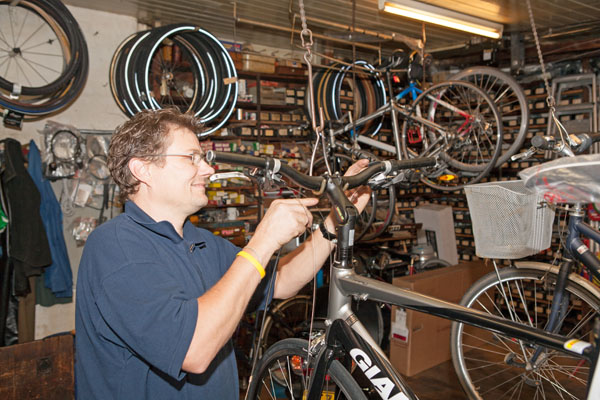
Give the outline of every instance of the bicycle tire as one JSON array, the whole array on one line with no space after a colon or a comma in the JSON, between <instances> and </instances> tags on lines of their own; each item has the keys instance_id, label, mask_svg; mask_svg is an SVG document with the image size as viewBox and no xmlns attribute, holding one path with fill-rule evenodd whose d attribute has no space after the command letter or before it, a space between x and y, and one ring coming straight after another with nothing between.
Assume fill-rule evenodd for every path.
<instances>
[{"instance_id":1,"label":"bicycle tire","mask_svg":"<svg viewBox=\"0 0 600 400\"><path fill-rule=\"evenodd\" d=\"M554 351L544 350L536 363L528 372L524 355L531 355L536 347L526 342L459 323L454 321L451 332L451 351L453 363L461 385L471 399L496 399L508 394L514 398L530 399L585 398L587 387L587 369L581 360ZM479 309L509 319L509 312L515 313L510 319L542 328L547 319L545 315L539 315L547 296L552 294L557 275L548 268L504 268L499 270L499 278L494 271L481 278L464 295L460 305ZM588 290L571 275L566 288L570 296L565 315L561 317L560 334L571 337L587 336L590 320L600 309L600 292ZM533 290L533 302L526 299L525 290ZM506 302L499 288L501 282L506 289ZM580 321L572 311L577 312L581 309Z\"/></svg>"},{"instance_id":2,"label":"bicycle tire","mask_svg":"<svg viewBox=\"0 0 600 400\"><path fill-rule=\"evenodd\" d=\"M301 399L308 389L307 384L307 373L312 370L312 366L307 365L308 344L306 340L292 338L279 341L268 349L264 356L258 364L250 382L246 398L251 400L270 399ZM338 360L333 360L328 370L323 389L323 396L332 392L334 397L326 397L338 400L346 399L363 400L367 399L360 387L350 374ZM316 360L313 355L312 361Z\"/></svg>"},{"instance_id":3,"label":"bicycle tire","mask_svg":"<svg viewBox=\"0 0 600 400\"><path fill-rule=\"evenodd\" d=\"M63 49L63 58L65 65L60 73L59 77L43 86L33 87L22 86L20 91L21 95L16 100L8 93L14 90L13 83L0 78L0 84L3 88L0 92L0 106L33 117L27 119L34 119L41 115L55 112L67 106L81 93L88 74L89 62L87 45L84 37L77 22L66 7L58 1L50 0L36 2L21 2L14 7L26 7L31 11L37 14L50 28L56 35L57 39L61 42ZM0 0L1 5L7 2ZM22 26L26 25L22 20ZM30 39L31 34L26 41Z\"/></svg>"},{"instance_id":4,"label":"bicycle tire","mask_svg":"<svg viewBox=\"0 0 600 400\"><path fill-rule=\"evenodd\" d=\"M304 339L308 338L309 327L312 310L312 297L308 295L301 295L301 294L289 298L275 304L269 311L265 319L264 325L259 335L257 348L259 352L258 357L261 358L264 352L275 343L283 339L290 338L295 338Z\"/></svg>"},{"instance_id":5,"label":"bicycle tire","mask_svg":"<svg viewBox=\"0 0 600 400\"><path fill-rule=\"evenodd\" d=\"M52 1L44 1L32 2L24 1L13 5L9 0L1 0L0 6L8 5L8 10L1 14L8 15L11 27L14 31L13 36L14 44L10 50L14 52L15 60L21 57L25 60L25 55L30 49L34 48L32 55L40 55L39 42L36 46L23 48L24 44L31 40L31 36L38 34L41 28L43 32L44 22L60 42L62 36L67 36L68 49L63 49L62 59L64 64L58 76L50 81L44 78L45 82L39 85L22 85L21 94L25 96L45 96L50 95L65 86L72 78L76 72L80 61L77 57L72 57L71 46L75 45L76 29L71 25L74 20L70 13L62 14L54 8L58 8L66 10L63 6ZM26 31L23 42L19 41L25 23L28 19L30 26L38 26L37 22L29 19L36 16L43 22L33 33ZM13 26L12 12L18 10L27 10L32 14L24 14L22 25ZM0 88L9 91L13 89L13 81L0 77ZM41 45L52 46L55 38L50 38ZM24 66L34 67L31 62L25 62ZM37 64L47 69L51 69L37 62ZM17 32L17 37L14 37L14 32ZM18 69L23 73L23 68ZM8 34L2 36L8 38ZM44 48L43 52L49 51ZM10 44L5 41L6 46ZM9 52L8 48L3 50ZM65 50L69 51L67 55Z\"/></svg>"},{"instance_id":6,"label":"bicycle tire","mask_svg":"<svg viewBox=\"0 0 600 400\"><path fill-rule=\"evenodd\" d=\"M489 94L494 101L501 115L503 123L503 151L496 163L496 167L499 167L508 161L512 155L516 154L521 149L526 138L529 124L529 114L528 101L523 90L517 81L509 75L496 68L485 66L477 66L465 69L454 75L449 79L454 80L464 80L474 84Z\"/></svg>"},{"instance_id":7,"label":"bicycle tire","mask_svg":"<svg viewBox=\"0 0 600 400\"><path fill-rule=\"evenodd\" d=\"M492 99L482 90L469 82L461 81L448 81L433 86L422 93L412 105L409 112L405 117L402 132L401 146L404 157L409 158L432 156L437 159L436 167L422 169L423 176L421 180L424 184L439 190L460 190L466 185L475 183L486 177L495 166L502 149L502 124L499 113ZM437 124L443 131L433 128L418 120L419 117Z\"/></svg>"}]
</instances>

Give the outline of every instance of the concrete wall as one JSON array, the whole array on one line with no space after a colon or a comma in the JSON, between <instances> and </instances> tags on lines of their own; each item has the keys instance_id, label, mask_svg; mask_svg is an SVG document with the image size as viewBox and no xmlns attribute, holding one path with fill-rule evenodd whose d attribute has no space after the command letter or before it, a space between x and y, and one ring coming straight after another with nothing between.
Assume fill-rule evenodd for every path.
<instances>
[{"instance_id":1,"label":"concrete wall","mask_svg":"<svg viewBox=\"0 0 600 400\"><path fill-rule=\"evenodd\" d=\"M66 109L50 118L34 122L24 123L21 131L6 128L0 124L0 138L12 137L26 145L32 138L43 152L43 137L39 132L48 120L72 125L80 129L112 130L128 118L119 110L112 97L109 84L109 67L114 51L125 38L139 29L135 18L70 6L69 8L83 31L89 50L90 64L89 75L84 89L79 98ZM36 339L41 338L53 333L74 329L74 303L46 307L36 306ZM70 227L74 218L82 215L97 216L97 211L86 209L79 209L73 217L65 217L64 224L66 240L75 283L82 247L77 247L70 232ZM62 184L55 184L54 188L58 198Z\"/></svg>"}]
</instances>

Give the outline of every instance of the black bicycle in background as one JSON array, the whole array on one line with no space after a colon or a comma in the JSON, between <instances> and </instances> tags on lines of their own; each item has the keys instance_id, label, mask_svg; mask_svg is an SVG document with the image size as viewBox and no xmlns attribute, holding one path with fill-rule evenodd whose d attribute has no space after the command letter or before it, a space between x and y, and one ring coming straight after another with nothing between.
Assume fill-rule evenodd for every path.
<instances>
[{"instance_id":1,"label":"black bicycle in background","mask_svg":"<svg viewBox=\"0 0 600 400\"><path fill-rule=\"evenodd\" d=\"M584 394L589 389L588 399L600 398L600 372L596 370L600 340L600 322L596 321L592 335L585 340L576 339L489 314L479 310L443 301L356 274L352 265L354 227L358 212L344 194L345 190L385 179L392 179L403 170L415 170L432 165L436 161L430 158L417 158L409 160L391 160L374 163L356 176L342 177L337 174L314 177L296 171L281 160L209 151L207 160L253 168L271 179L284 176L298 185L319 195L327 196L334 210L337 244L331 267L331 279L329 290L328 312L325 331L314 331L309 341L298 339L285 339L272 346L264 355L253 372L247 395L248 399L360 399L375 398L399 400L419 398L396 370L353 312L351 306L352 297L383 302L483 328L494 334L509 338L523 348L538 348L562 353L569 361L576 357L588 368L590 380L583 387ZM547 361L561 363L561 357ZM549 376L554 380L560 382L558 377Z\"/></svg>"}]
</instances>

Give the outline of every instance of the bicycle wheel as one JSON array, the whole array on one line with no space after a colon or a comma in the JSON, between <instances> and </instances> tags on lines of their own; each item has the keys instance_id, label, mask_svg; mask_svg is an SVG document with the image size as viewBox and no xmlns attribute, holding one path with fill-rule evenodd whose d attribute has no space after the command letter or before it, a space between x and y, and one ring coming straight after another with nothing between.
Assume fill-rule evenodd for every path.
<instances>
[{"instance_id":1,"label":"bicycle wheel","mask_svg":"<svg viewBox=\"0 0 600 400\"><path fill-rule=\"evenodd\" d=\"M259 363L249 385L247 399L305 399L308 389L309 374L312 372L314 365L308 365L308 341L300 339L286 339L276 343L270 348ZM360 387L340 362L335 359L328 369L321 398L329 398L338 400L347 399L367 399ZM316 355L312 354L311 361L314 361Z\"/></svg>"},{"instance_id":2,"label":"bicycle wheel","mask_svg":"<svg viewBox=\"0 0 600 400\"><path fill-rule=\"evenodd\" d=\"M8 3L4 4L0 3L0 67L3 71L0 80L0 88L12 91L14 83L22 85L21 92L26 95L32 95L49 94L61 88L72 75L65 74L67 62L72 62L68 38L60 25L41 9L32 4L14 5Z\"/></svg>"},{"instance_id":3,"label":"bicycle wheel","mask_svg":"<svg viewBox=\"0 0 600 400\"><path fill-rule=\"evenodd\" d=\"M503 126L504 138L503 136L502 153L495 164L497 168L509 160L509 158L521 149L526 138L529 121L528 101L520 85L509 75L495 68L484 66L478 67L471 67L459 72L450 78L452 80L464 80L472 83L479 87L491 97L496 105L501 115Z\"/></svg>"},{"instance_id":4,"label":"bicycle wheel","mask_svg":"<svg viewBox=\"0 0 600 400\"><path fill-rule=\"evenodd\" d=\"M260 333L258 341L259 357L271 346L275 343L283 339L290 338L296 338L307 339L310 326L310 321L312 310L312 297L308 295L297 295L278 303L273 306L265 319L264 326Z\"/></svg>"},{"instance_id":5,"label":"bicycle wheel","mask_svg":"<svg viewBox=\"0 0 600 400\"><path fill-rule=\"evenodd\" d=\"M0 72L0 106L33 118L57 111L65 107L79 95L87 77L89 62L86 42L77 22L61 2L53 0L35 3L26 1L11 3L5 0L0 0Z\"/></svg>"},{"instance_id":6,"label":"bicycle wheel","mask_svg":"<svg viewBox=\"0 0 600 400\"><path fill-rule=\"evenodd\" d=\"M585 399L589 364L580 359L550 349L542 349L536 361L532 363L532 356L539 346L504 335L454 322L451 333L451 349L454 366L462 386L470 398L483 399L513 398L518 399ZM488 274L475 283L467 292L460 303L465 306L481 310L490 314L543 329L548 320L547 312L553 295L557 277L552 271L523 268L504 268L499 271L500 281L495 271ZM558 333L568 337L588 339L591 334L593 318L600 310L600 296L597 291L589 290L571 277L567 283L564 315L560 315L560 329Z\"/></svg>"},{"instance_id":7,"label":"bicycle wheel","mask_svg":"<svg viewBox=\"0 0 600 400\"><path fill-rule=\"evenodd\" d=\"M405 158L426 157L434 157L438 160L436 166L424 169L422 182L436 189L443 190L461 190L465 185L476 183L490 173L501 153L502 135L502 125L499 113L492 99L480 89L471 83L460 81L449 81L433 86L421 94L410 108L410 113L405 113L401 146Z\"/></svg>"}]
</instances>

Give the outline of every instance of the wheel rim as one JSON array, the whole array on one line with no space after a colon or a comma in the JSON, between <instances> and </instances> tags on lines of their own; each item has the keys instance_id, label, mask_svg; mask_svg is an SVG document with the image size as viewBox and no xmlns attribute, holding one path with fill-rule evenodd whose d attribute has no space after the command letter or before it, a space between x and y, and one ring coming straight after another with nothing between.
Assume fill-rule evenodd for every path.
<instances>
[{"instance_id":1,"label":"wheel rim","mask_svg":"<svg viewBox=\"0 0 600 400\"><path fill-rule=\"evenodd\" d=\"M586 392L588 364L579 359L548 349L543 349L513 338L492 333L480 329L459 324L457 331L458 368L465 374L464 384L466 390L473 395L485 399L496 399L500 397L530 399L546 399L563 398L584 399ZM493 282L481 289L466 306L476 308L486 312L538 327L543 328L547 320L546 309L548 296L553 294L554 276L542 273L524 273L504 279L507 302L497 282ZM600 309L597 299L579 288L572 285L566 289L570 295L569 305L561 321L561 334L570 337L586 339L590 332L593 317ZM518 303L522 307L514 308L506 305ZM533 302L526 300L532 295ZM533 355L538 355L534 362Z\"/></svg>"},{"instance_id":2,"label":"wheel rim","mask_svg":"<svg viewBox=\"0 0 600 400\"><path fill-rule=\"evenodd\" d=\"M496 107L491 99L482 90L467 82L449 81L432 87L419 96L413 104L412 114L435 123L442 128L442 133L436 128L411 118L406 118L403 126L402 143L402 150L406 158L425 157L434 157L438 160L436 166L424 169L422 182L439 190L460 190L467 184L475 183L489 174L501 152L502 134L502 124Z\"/></svg>"},{"instance_id":3,"label":"wheel rim","mask_svg":"<svg viewBox=\"0 0 600 400\"><path fill-rule=\"evenodd\" d=\"M465 69L452 77L450 79L464 80L472 83L479 87L491 96L501 115L503 123L503 127L504 139L508 138L508 141L503 142L503 151L496 163L497 167L501 166L513 155L521 149L526 138L529 122L528 101L520 85L509 75L497 69L490 67L473 67Z\"/></svg>"}]
</instances>

